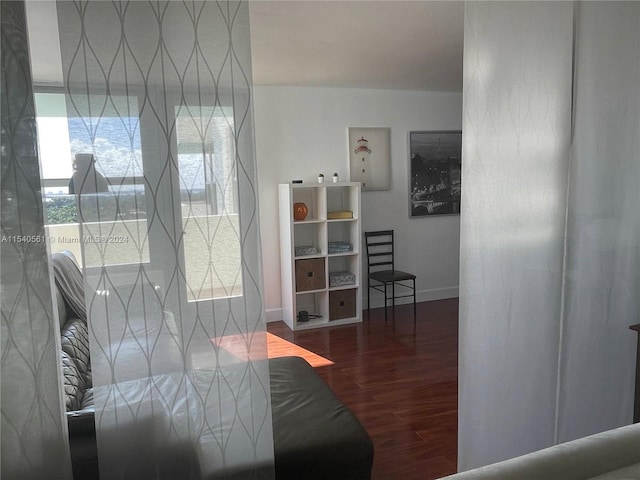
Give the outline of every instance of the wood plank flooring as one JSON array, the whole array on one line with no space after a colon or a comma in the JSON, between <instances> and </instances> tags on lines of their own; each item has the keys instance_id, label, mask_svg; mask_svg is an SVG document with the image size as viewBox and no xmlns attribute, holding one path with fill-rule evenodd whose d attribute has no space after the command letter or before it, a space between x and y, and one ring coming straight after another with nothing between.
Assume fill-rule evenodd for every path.
<instances>
[{"instance_id":1,"label":"wood plank flooring","mask_svg":"<svg viewBox=\"0 0 640 480\"><path fill-rule=\"evenodd\" d=\"M457 460L457 366L458 334L458 299L419 303L414 329L412 305L396 306L395 317L385 323L383 309L372 309L370 319L365 309L363 324L293 332L282 322L269 323L266 330L334 361L334 365L321 367L316 369L340 399L355 413L371 436L375 447L372 480L428 480L455 473Z\"/></svg>"}]
</instances>

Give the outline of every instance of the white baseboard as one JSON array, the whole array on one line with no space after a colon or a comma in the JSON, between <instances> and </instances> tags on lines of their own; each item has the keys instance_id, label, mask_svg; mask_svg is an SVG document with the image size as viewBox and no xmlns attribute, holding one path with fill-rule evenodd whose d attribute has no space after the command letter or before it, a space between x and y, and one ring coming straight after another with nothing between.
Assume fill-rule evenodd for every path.
<instances>
[{"instance_id":1,"label":"white baseboard","mask_svg":"<svg viewBox=\"0 0 640 480\"><path fill-rule=\"evenodd\" d=\"M459 286L449 287L418 291L416 294L416 302L423 302L455 298L459 296ZM282 320L282 308L274 308L265 310L266 322L268 323ZM372 308L384 307L384 302L382 294L377 292L372 291L371 295L372 299ZM406 297L397 300L396 304L403 304L412 303L412 298ZM362 289L362 300L363 309L367 309L366 301L367 297L366 289Z\"/></svg>"},{"instance_id":2,"label":"white baseboard","mask_svg":"<svg viewBox=\"0 0 640 480\"><path fill-rule=\"evenodd\" d=\"M416 292L416 302L423 302L455 298L459 296L459 289L458 285L453 287L449 287L425 290L423 290ZM372 308L384 307L384 301L383 294L372 290L371 294ZM405 304L412 303L412 297L405 297L397 300L395 304ZM363 289L362 296L363 294L363 309L367 309L367 294L366 289Z\"/></svg>"},{"instance_id":3,"label":"white baseboard","mask_svg":"<svg viewBox=\"0 0 640 480\"><path fill-rule=\"evenodd\" d=\"M265 310L266 320L267 323L273 322L280 321L283 319L282 308L275 308L273 309L269 309Z\"/></svg>"}]
</instances>

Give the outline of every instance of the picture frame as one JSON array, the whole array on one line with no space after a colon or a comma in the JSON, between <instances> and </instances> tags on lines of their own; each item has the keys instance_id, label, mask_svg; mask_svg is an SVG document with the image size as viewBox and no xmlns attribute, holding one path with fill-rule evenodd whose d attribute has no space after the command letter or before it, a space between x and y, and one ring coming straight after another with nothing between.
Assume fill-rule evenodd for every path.
<instances>
[{"instance_id":1,"label":"picture frame","mask_svg":"<svg viewBox=\"0 0 640 480\"><path fill-rule=\"evenodd\" d=\"M381 190L389 190L391 178L390 157L390 128L375 128L349 127L348 132L348 139L350 170L350 182L360 182L362 191Z\"/></svg>"},{"instance_id":2,"label":"picture frame","mask_svg":"<svg viewBox=\"0 0 640 480\"><path fill-rule=\"evenodd\" d=\"M410 178L409 193L409 218L445 215L455 215L460 213L461 189L461 159L462 131L413 131L409 133Z\"/></svg>"}]
</instances>

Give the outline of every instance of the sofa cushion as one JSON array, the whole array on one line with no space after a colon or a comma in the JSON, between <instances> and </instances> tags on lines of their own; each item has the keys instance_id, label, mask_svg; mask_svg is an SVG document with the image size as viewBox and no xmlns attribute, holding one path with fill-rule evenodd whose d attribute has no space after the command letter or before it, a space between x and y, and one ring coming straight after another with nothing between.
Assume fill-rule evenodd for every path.
<instances>
[{"instance_id":1,"label":"sofa cushion","mask_svg":"<svg viewBox=\"0 0 640 480\"><path fill-rule=\"evenodd\" d=\"M299 479L311 480L344 479L357 480L370 478L373 459L373 443L361 423L336 396L306 361L298 357L283 357L269 360L276 473L278 480Z\"/></svg>"},{"instance_id":2,"label":"sofa cushion","mask_svg":"<svg viewBox=\"0 0 640 480\"><path fill-rule=\"evenodd\" d=\"M276 477L280 480L332 480L337 479L366 480L370 478L373 459L373 443L358 420L334 394L306 361L298 357L269 359L269 375L271 387L272 413ZM74 472L86 467L93 472L80 477L86 479L97 479L97 457L93 404L93 389L88 389L80 402L81 411L67 412ZM167 394L181 388L180 374L168 374L144 379L133 380L117 385L122 398L131 397L134 403L144 396L139 393L149 391L148 382L153 381L153 389ZM140 421L134 426L136 435L130 435L118 429L110 433L122 439L110 441L125 452L133 451L129 444L140 439ZM180 445L175 445L170 456L162 457L173 466L191 462L192 449L183 450ZM199 456L197 462L203 474L201 478L213 478L210 472L219 472L221 468L214 458ZM212 372L200 370L192 372L190 386L206 390L210 384ZM235 465L229 465L224 471L224 478L235 479L248 478L243 468L235 470ZM244 367L228 371L224 379L244 378ZM160 415L153 422L152 434L162 433L162 428L158 428L167 417ZM108 395L108 389L100 389L96 395ZM234 420L222 418L222 425ZM199 421L197 415L188 422ZM172 421L169 428L177 428ZM104 396L98 403L104 404Z\"/></svg>"},{"instance_id":3,"label":"sofa cushion","mask_svg":"<svg viewBox=\"0 0 640 480\"><path fill-rule=\"evenodd\" d=\"M82 397L82 400L80 404L80 410L86 410L95 409L94 402L94 392L93 388L87 388L84 393Z\"/></svg>"},{"instance_id":4,"label":"sofa cushion","mask_svg":"<svg viewBox=\"0 0 640 480\"><path fill-rule=\"evenodd\" d=\"M61 330L61 341L62 349L67 355L73 359L83 380L86 387L92 387L89 342L87 324L79 318L71 318L66 321Z\"/></svg>"}]
</instances>

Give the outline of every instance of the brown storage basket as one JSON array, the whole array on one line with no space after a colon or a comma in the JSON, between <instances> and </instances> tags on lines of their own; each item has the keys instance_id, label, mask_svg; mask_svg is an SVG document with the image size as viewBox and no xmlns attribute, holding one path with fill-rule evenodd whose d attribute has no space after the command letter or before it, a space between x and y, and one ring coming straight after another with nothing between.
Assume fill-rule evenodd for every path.
<instances>
[{"instance_id":1,"label":"brown storage basket","mask_svg":"<svg viewBox=\"0 0 640 480\"><path fill-rule=\"evenodd\" d=\"M329 320L337 320L345 318L351 318L356 317L356 289L349 289L345 290L330 291L329 295L329 307L330 313Z\"/></svg>"},{"instance_id":2,"label":"brown storage basket","mask_svg":"<svg viewBox=\"0 0 640 480\"><path fill-rule=\"evenodd\" d=\"M324 258L319 258L317 259L313 259L295 260L296 290L298 292L323 289L326 287L325 268L325 262Z\"/></svg>"}]
</instances>

